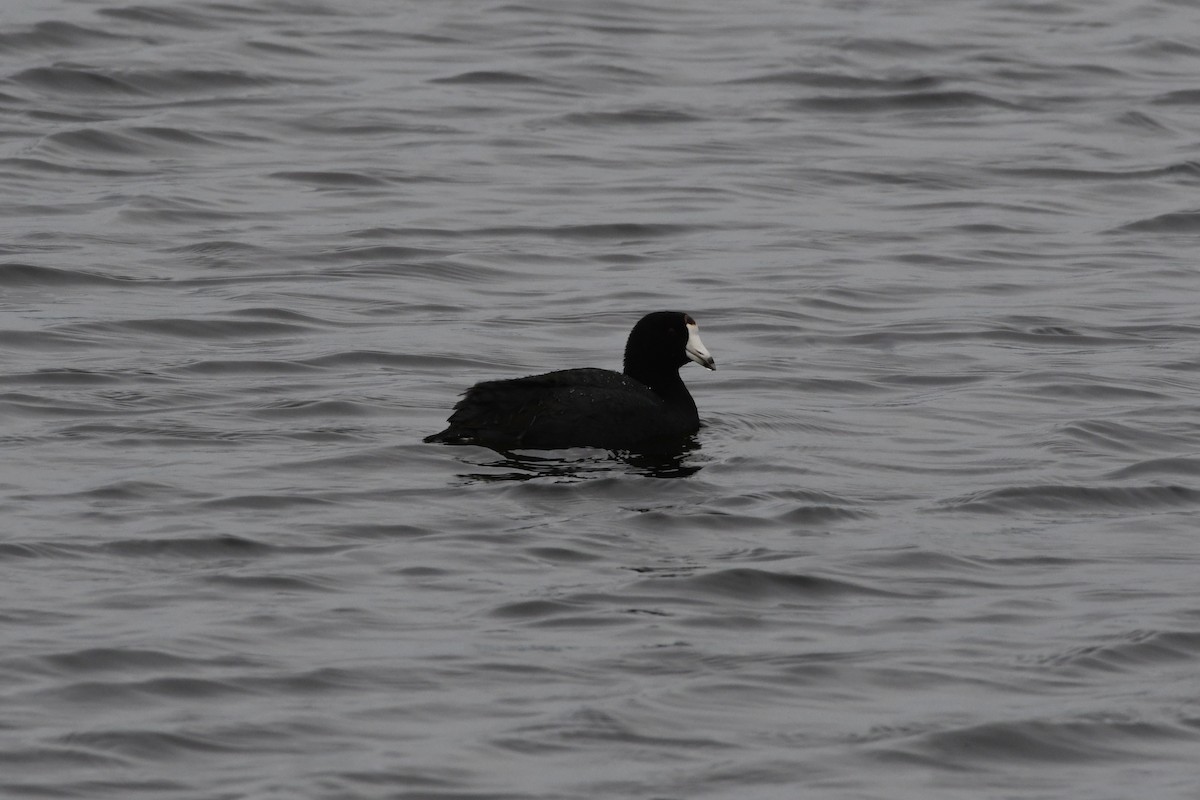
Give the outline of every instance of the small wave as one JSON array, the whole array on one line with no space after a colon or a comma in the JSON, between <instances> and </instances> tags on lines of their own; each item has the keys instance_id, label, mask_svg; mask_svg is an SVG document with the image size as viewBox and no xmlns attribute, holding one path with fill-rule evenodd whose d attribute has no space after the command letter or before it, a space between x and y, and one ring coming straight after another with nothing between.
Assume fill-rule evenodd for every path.
<instances>
[{"instance_id":1,"label":"small wave","mask_svg":"<svg viewBox=\"0 0 1200 800\"><path fill-rule=\"evenodd\" d=\"M346 400L279 400L252 408L247 411L250 416L260 419L272 420L279 419L329 418L364 417L373 414L372 408L364 404Z\"/></svg>"},{"instance_id":2,"label":"small wave","mask_svg":"<svg viewBox=\"0 0 1200 800\"><path fill-rule=\"evenodd\" d=\"M120 168L88 166L73 160L63 163L41 158L14 158L0 159L0 164L12 168L13 172L18 174L29 173L61 175L87 176L101 178L118 178L141 177L159 174L155 169L140 169L133 167L124 167Z\"/></svg>"},{"instance_id":3,"label":"small wave","mask_svg":"<svg viewBox=\"0 0 1200 800\"><path fill-rule=\"evenodd\" d=\"M869 518L874 515L865 508L857 507L853 502L829 493L809 490L779 490L745 494L724 499L722 505L724 509L732 510L743 509L748 513L767 516L784 524L802 527L827 524L847 520Z\"/></svg>"},{"instance_id":4,"label":"small wave","mask_svg":"<svg viewBox=\"0 0 1200 800\"><path fill-rule=\"evenodd\" d=\"M298 312L290 309L273 306L263 306L232 309L227 312L230 316L263 320L283 321L314 326L329 325L328 321L314 315Z\"/></svg>"},{"instance_id":5,"label":"small wave","mask_svg":"<svg viewBox=\"0 0 1200 800\"><path fill-rule=\"evenodd\" d=\"M658 478L680 478L695 474L701 467L686 463L686 446L684 452L659 454L651 453L612 452L595 448L580 447L553 451L522 451L503 453L496 459L492 453L483 462L472 460L471 465L492 471L459 474L460 478L472 483L511 484L515 492L541 497L558 492L586 480L588 489L601 495L613 493L619 483L615 476L629 473ZM687 517L694 525L703 524L704 514ZM637 518L637 523L643 523L643 517L658 516L651 512ZM652 526L653 520L644 523Z\"/></svg>"},{"instance_id":6,"label":"small wave","mask_svg":"<svg viewBox=\"0 0 1200 800\"><path fill-rule=\"evenodd\" d=\"M206 700L223 697L244 696L253 692L231 681L217 680L192 677L160 677L145 680L123 681L83 681L67 684L56 690L56 694L71 702L90 705L103 704L121 708L135 707L146 702L148 698L179 700Z\"/></svg>"},{"instance_id":7,"label":"small wave","mask_svg":"<svg viewBox=\"0 0 1200 800\"><path fill-rule=\"evenodd\" d=\"M1141 111L1129 111L1115 116L1115 121L1120 124L1143 131L1149 131L1155 133L1164 133L1175 134L1175 129L1156 117Z\"/></svg>"},{"instance_id":8,"label":"small wave","mask_svg":"<svg viewBox=\"0 0 1200 800\"><path fill-rule=\"evenodd\" d=\"M548 82L541 79L520 73L498 70L476 70L460 73L453 76L431 79L430 83L450 84L483 85L487 86L496 85L544 85Z\"/></svg>"},{"instance_id":9,"label":"small wave","mask_svg":"<svg viewBox=\"0 0 1200 800\"><path fill-rule=\"evenodd\" d=\"M1192 58L1200 54L1200 46L1190 40L1172 37L1169 31L1164 31L1163 35L1143 38L1139 37L1139 44L1131 49L1132 51L1150 58L1159 58L1172 59L1179 56Z\"/></svg>"},{"instance_id":10,"label":"small wave","mask_svg":"<svg viewBox=\"0 0 1200 800\"><path fill-rule=\"evenodd\" d=\"M776 520L791 525L805 526L824 525L841 521L865 519L874 515L865 510L829 505L807 505L793 508L777 515Z\"/></svg>"},{"instance_id":11,"label":"small wave","mask_svg":"<svg viewBox=\"0 0 1200 800\"><path fill-rule=\"evenodd\" d=\"M104 128L90 126L48 134L36 144L36 151L48 157L61 159L70 163L59 165L52 161L38 159L40 171L52 171L109 177L135 176L149 174L147 170L131 169L90 168L72 163L79 156L134 157L142 158L146 156L180 154L199 147L212 148L225 147L225 143L215 138L179 128L155 126Z\"/></svg>"},{"instance_id":12,"label":"small wave","mask_svg":"<svg viewBox=\"0 0 1200 800\"><path fill-rule=\"evenodd\" d=\"M623 222L546 226L542 227L530 226L516 226L479 229L476 233L485 235L516 236L543 235L551 238L587 241L619 241L623 243L649 240L657 238L675 236L700 230L699 226L662 223L644 223ZM711 230L711 226L704 229Z\"/></svg>"},{"instance_id":13,"label":"small wave","mask_svg":"<svg viewBox=\"0 0 1200 800\"><path fill-rule=\"evenodd\" d=\"M785 85L852 90L861 89L869 89L903 91L929 91L942 83L942 79L931 76L892 77L875 78L808 70L794 70L792 71L773 72L727 81L734 84Z\"/></svg>"},{"instance_id":14,"label":"small wave","mask_svg":"<svg viewBox=\"0 0 1200 800\"><path fill-rule=\"evenodd\" d=\"M240 70L165 69L150 71L120 73L123 78L144 91L170 95L253 90L271 88L281 84L302 82L294 77L284 78L271 75L250 73Z\"/></svg>"},{"instance_id":15,"label":"small wave","mask_svg":"<svg viewBox=\"0 0 1200 800\"><path fill-rule=\"evenodd\" d=\"M911 738L911 743L893 748L880 754L887 760L910 761L942 769L967 769L980 764L1011 764L1022 763L1053 764L1108 762L1114 759L1133 758L1167 740L1185 741L1195 739L1185 731L1172 725L1107 714L1101 719L1082 718L1059 720L1034 719L988 723L923 733Z\"/></svg>"},{"instance_id":16,"label":"small wave","mask_svg":"<svg viewBox=\"0 0 1200 800\"><path fill-rule=\"evenodd\" d=\"M171 374L193 374L209 376L274 376L313 372L320 368L309 364L295 361L290 361L255 359L241 360L209 359L189 363L170 369Z\"/></svg>"},{"instance_id":17,"label":"small wave","mask_svg":"<svg viewBox=\"0 0 1200 800\"><path fill-rule=\"evenodd\" d=\"M162 539L124 539L104 543L100 548L105 552L124 557L139 558L238 559L258 558L271 553L276 549L272 546L247 537L230 534L222 534L217 536L185 537Z\"/></svg>"},{"instance_id":18,"label":"small wave","mask_svg":"<svg viewBox=\"0 0 1200 800\"><path fill-rule=\"evenodd\" d=\"M410 262L415 259L424 259L447 256L450 251L443 249L395 245L371 245L367 246L351 246L341 247L310 255L309 259L323 263L367 263L390 262L401 263Z\"/></svg>"},{"instance_id":19,"label":"small wave","mask_svg":"<svg viewBox=\"0 0 1200 800\"><path fill-rule=\"evenodd\" d=\"M337 505L336 501L314 496L307 496L283 494L247 494L245 495L234 495L202 501L200 505L206 508L214 509L231 510L242 509L262 511L281 511L292 510L296 513L303 513L299 509Z\"/></svg>"},{"instance_id":20,"label":"small wave","mask_svg":"<svg viewBox=\"0 0 1200 800\"><path fill-rule=\"evenodd\" d=\"M1161 452L1162 448L1170 448L1178 445L1178 437L1155 432L1109 420L1082 420L1065 425L1060 430L1061 434L1075 441L1106 451L1123 453L1153 451Z\"/></svg>"},{"instance_id":21,"label":"small wave","mask_svg":"<svg viewBox=\"0 0 1200 800\"><path fill-rule=\"evenodd\" d=\"M168 248L164 251L172 253L202 255L207 256L215 253L222 255L233 253L243 256L250 256L265 253L266 248L243 242L228 240L207 240Z\"/></svg>"},{"instance_id":22,"label":"small wave","mask_svg":"<svg viewBox=\"0 0 1200 800\"><path fill-rule=\"evenodd\" d=\"M198 427L175 421L170 421L162 425L132 425L105 423L76 424L59 430L58 436L69 439L103 439L110 442L148 444L165 447L177 447L206 446L217 442L224 446L230 446L277 437L288 438L295 434L283 432L266 433L261 432L230 431L223 428ZM196 408L196 393L182 393L166 403L161 397L156 407L165 407L185 405L190 408ZM89 406L92 415L112 417L118 410L116 401L105 398L105 403ZM210 395L209 399L227 397L227 395Z\"/></svg>"},{"instance_id":23,"label":"small wave","mask_svg":"<svg viewBox=\"0 0 1200 800\"><path fill-rule=\"evenodd\" d=\"M963 556L925 549L913 548L891 552L864 555L858 560L862 563L869 563L877 569L883 569L896 574L907 574L915 572L937 573L950 573L960 578L965 572L978 572L992 569L993 564L985 559Z\"/></svg>"},{"instance_id":24,"label":"small wave","mask_svg":"<svg viewBox=\"0 0 1200 800\"><path fill-rule=\"evenodd\" d=\"M18 32L0 32L0 52L13 52L35 50L48 50L58 53L68 50L99 45L110 45L125 41L130 41L130 37L92 28L88 28L62 21L51 20L37 23L25 30Z\"/></svg>"},{"instance_id":25,"label":"small wave","mask_svg":"<svg viewBox=\"0 0 1200 800\"><path fill-rule=\"evenodd\" d=\"M1115 480L1144 477L1150 475L1168 475L1193 478L1200 476L1200 457L1180 457L1155 458L1139 462L1111 472L1107 477Z\"/></svg>"},{"instance_id":26,"label":"small wave","mask_svg":"<svg viewBox=\"0 0 1200 800\"><path fill-rule=\"evenodd\" d=\"M38 351L57 351L70 350L86 347L106 347L106 343L85 335L49 330L34 331L16 330L0 330L0 347Z\"/></svg>"},{"instance_id":27,"label":"small wave","mask_svg":"<svg viewBox=\"0 0 1200 800\"><path fill-rule=\"evenodd\" d=\"M532 600L508 603L494 608L491 612L492 616L503 618L526 620L537 620L559 615L565 613L579 613L582 607L580 605L563 601L539 600Z\"/></svg>"},{"instance_id":28,"label":"small wave","mask_svg":"<svg viewBox=\"0 0 1200 800\"><path fill-rule=\"evenodd\" d=\"M423 227L419 228L398 228L390 227L366 229L352 232L347 235L363 239L390 239L418 237L424 239L462 239L471 240L480 237L522 237L539 236L565 240L635 242L711 230L711 225L702 226L675 223L609 222L542 226L528 225L495 226L460 229Z\"/></svg>"},{"instance_id":29,"label":"small wave","mask_svg":"<svg viewBox=\"0 0 1200 800\"><path fill-rule=\"evenodd\" d=\"M232 240L207 240L166 248L164 252L179 255L190 263L208 268L241 269L247 263L255 260L266 261L273 253L266 248ZM200 282L207 280L204 276L191 279Z\"/></svg>"},{"instance_id":30,"label":"small wave","mask_svg":"<svg viewBox=\"0 0 1200 800\"><path fill-rule=\"evenodd\" d=\"M179 128L162 126L137 126L129 129L131 133L156 142L190 147L203 146L220 146L221 143L212 138Z\"/></svg>"},{"instance_id":31,"label":"small wave","mask_svg":"<svg viewBox=\"0 0 1200 800\"><path fill-rule=\"evenodd\" d=\"M949 190L974 188L978 183L976 179L949 172L945 169L937 170L908 170L902 173L879 170L814 168L810 173L815 181L824 186L851 186L855 185L876 186L907 186L932 190ZM906 256L908 260L923 264L930 263L935 254L923 252ZM947 204L940 207L978 208L978 203Z\"/></svg>"},{"instance_id":32,"label":"small wave","mask_svg":"<svg viewBox=\"0 0 1200 800\"><path fill-rule=\"evenodd\" d=\"M390 138L405 134L435 137L442 139L466 133L464 129L448 125L429 123L405 123L396 121L394 115L374 111L334 110L327 114L290 120L288 126L297 131L338 137L353 136L383 136Z\"/></svg>"},{"instance_id":33,"label":"small wave","mask_svg":"<svg viewBox=\"0 0 1200 800\"><path fill-rule=\"evenodd\" d=\"M1011 487L983 491L942 501L941 507L949 510L985 513L1006 513L1014 511L1066 511L1103 513L1115 510L1138 510L1188 507L1200 503L1200 490L1179 486L1146 486L1138 487L1110 486L1102 487L1059 485Z\"/></svg>"},{"instance_id":34,"label":"small wave","mask_svg":"<svg viewBox=\"0 0 1200 800\"><path fill-rule=\"evenodd\" d=\"M204 577L204 581L209 584L226 589L256 591L295 593L324 592L335 591L332 580L292 575L279 575L261 574L257 575L237 574L217 574Z\"/></svg>"},{"instance_id":35,"label":"small wave","mask_svg":"<svg viewBox=\"0 0 1200 800\"><path fill-rule=\"evenodd\" d=\"M151 70L107 70L61 65L47 67L33 67L15 74L10 80L15 84L43 94L94 97L126 98L129 102L142 103L148 98L191 96L226 98L260 94L265 90L284 84L304 83L296 77L284 78L235 70L169 69Z\"/></svg>"},{"instance_id":36,"label":"small wave","mask_svg":"<svg viewBox=\"0 0 1200 800\"><path fill-rule=\"evenodd\" d=\"M49 669L52 673L81 675L99 673L112 673L127 675L134 672L193 668L199 665L210 666L217 665L232 666L244 664L245 660L239 657L221 656L200 659L184 656L158 649L115 647L88 647L82 649L43 655L34 659L39 669Z\"/></svg>"},{"instance_id":37,"label":"small wave","mask_svg":"<svg viewBox=\"0 0 1200 800\"><path fill-rule=\"evenodd\" d=\"M1073 169L1058 167L1028 168L993 168L989 170L992 174L1004 176L1024 177L1053 180L1101 181L1106 182L1127 180L1132 181L1141 181L1163 177L1176 177L1194 181L1200 178L1200 162L1189 160L1160 167L1132 170Z\"/></svg>"},{"instance_id":38,"label":"small wave","mask_svg":"<svg viewBox=\"0 0 1200 800\"><path fill-rule=\"evenodd\" d=\"M899 324L886 328L842 334L835 338L840 341L889 347L905 342L951 342L970 341L1020 343L1042 345L1078 346L1082 344L1099 345L1129 342L1130 338L1111 335L1087 334L1059 324L995 324L985 329L967 329L952 327L955 323L932 323L918 322ZM1123 388L1109 384L1097 384L1094 379L1075 375L1086 385L1077 388L1087 391L1110 388L1118 394ZM1041 379L1040 373L1025 377L1026 380ZM1127 389L1136 396L1143 394L1137 389Z\"/></svg>"},{"instance_id":39,"label":"small wave","mask_svg":"<svg viewBox=\"0 0 1200 800\"><path fill-rule=\"evenodd\" d=\"M338 171L284 171L269 174L267 177L326 188L366 188L387 186L389 182L376 176L360 172Z\"/></svg>"},{"instance_id":40,"label":"small wave","mask_svg":"<svg viewBox=\"0 0 1200 800\"><path fill-rule=\"evenodd\" d=\"M339 538L372 541L376 540L407 539L436 535L438 532L430 528L404 523L354 523L339 525L328 531L330 535ZM431 570L430 574L443 575L445 571L437 568L423 567L410 567L401 569L399 574L409 574L408 570Z\"/></svg>"},{"instance_id":41,"label":"small wave","mask_svg":"<svg viewBox=\"0 0 1200 800\"><path fill-rule=\"evenodd\" d=\"M885 111L922 111L944 109L948 110L986 107L1010 109L1018 109L1019 105L976 92L962 91L930 91L867 96L827 96L807 98L793 101L791 105L798 110L808 110L855 113L871 113Z\"/></svg>"},{"instance_id":42,"label":"small wave","mask_svg":"<svg viewBox=\"0 0 1200 800\"><path fill-rule=\"evenodd\" d=\"M101 751L121 758L159 762L165 759L193 757L197 754L228 753L240 753L243 749L242 743L224 741L219 738L188 733L168 732L157 729L93 730L71 733L61 738L62 743L73 747L82 746L94 751Z\"/></svg>"},{"instance_id":43,"label":"small wave","mask_svg":"<svg viewBox=\"0 0 1200 800\"><path fill-rule=\"evenodd\" d=\"M129 278L82 270L65 269L20 263L0 264L0 287L26 287L30 286L49 287L93 286L100 285L108 286L127 285L133 280Z\"/></svg>"},{"instance_id":44,"label":"small wave","mask_svg":"<svg viewBox=\"0 0 1200 800\"><path fill-rule=\"evenodd\" d=\"M160 25L181 28L191 31L210 29L216 27L213 17L209 14L201 14L180 6L155 6L132 5L116 8L101 8L96 13L124 21L152 25ZM205 8L211 9L217 7L211 4Z\"/></svg>"},{"instance_id":45,"label":"small wave","mask_svg":"<svg viewBox=\"0 0 1200 800\"><path fill-rule=\"evenodd\" d=\"M920 42L909 39L890 37L866 36L848 36L837 41L837 48L844 51L858 51L868 53L873 59L885 55L905 57L928 57L944 53L945 42Z\"/></svg>"},{"instance_id":46,"label":"small wave","mask_svg":"<svg viewBox=\"0 0 1200 800\"><path fill-rule=\"evenodd\" d=\"M311 331L312 325L260 320L251 321L231 319L208 320L204 319L162 318L108 322L85 323L63 326L60 330L106 337L124 337L130 334L161 336L183 339L216 340L253 338L258 339L297 336Z\"/></svg>"},{"instance_id":47,"label":"small wave","mask_svg":"<svg viewBox=\"0 0 1200 800\"><path fill-rule=\"evenodd\" d=\"M560 123L585 127L607 127L625 125L657 125L690 123L700 121L704 118L682 111L658 108L635 108L618 111L573 112L557 118Z\"/></svg>"},{"instance_id":48,"label":"small wave","mask_svg":"<svg viewBox=\"0 0 1200 800\"><path fill-rule=\"evenodd\" d=\"M1021 376L1013 383L1029 387L1023 390L1031 396L1061 399L1093 401L1106 400L1114 401L1129 400L1160 400L1166 398L1165 394L1154 390L1121 385L1113 382L1098 380L1090 376L1060 373L1051 375L1039 373Z\"/></svg>"},{"instance_id":49,"label":"small wave","mask_svg":"<svg viewBox=\"0 0 1200 800\"><path fill-rule=\"evenodd\" d=\"M1036 664L1074 673L1081 672L1094 672L1104 674L1115 672L1131 672L1172 662L1191 662L1200 659L1200 632L1184 631L1135 630L1120 635L1105 643L1078 647L1033 659Z\"/></svg>"},{"instance_id":50,"label":"small wave","mask_svg":"<svg viewBox=\"0 0 1200 800\"><path fill-rule=\"evenodd\" d=\"M982 382L988 380L988 376L980 375L956 374L903 373L892 375L884 375L874 378L875 382L879 384L899 386L907 386L923 388L940 388L965 386Z\"/></svg>"},{"instance_id":51,"label":"small wave","mask_svg":"<svg viewBox=\"0 0 1200 800\"><path fill-rule=\"evenodd\" d=\"M195 199L176 197L139 196L128 201L126 206L120 210L119 215L122 219L132 223L151 226L161 224L190 226L205 223L245 222L246 216L244 211L218 209L206 202Z\"/></svg>"},{"instance_id":52,"label":"small wave","mask_svg":"<svg viewBox=\"0 0 1200 800\"><path fill-rule=\"evenodd\" d=\"M1184 211L1182 212L1170 212L1131 222L1113 229L1115 231L1175 233L1194 234L1200 231L1200 211Z\"/></svg>"},{"instance_id":53,"label":"small wave","mask_svg":"<svg viewBox=\"0 0 1200 800\"><path fill-rule=\"evenodd\" d=\"M578 549L559 546L538 546L526 548L524 552L531 557L554 564L569 564L588 563L603 560L600 555Z\"/></svg>"},{"instance_id":54,"label":"small wave","mask_svg":"<svg viewBox=\"0 0 1200 800\"><path fill-rule=\"evenodd\" d=\"M33 67L17 73L11 77L10 81L16 84L44 91L79 94L90 96L109 94L140 96L146 93L127 80L95 70L57 66L53 67Z\"/></svg>"},{"instance_id":55,"label":"small wave","mask_svg":"<svg viewBox=\"0 0 1200 800\"><path fill-rule=\"evenodd\" d=\"M64 418L101 416L114 413L112 408L92 403L65 399L57 390L42 394L31 394L14 392L0 393L0 410L15 417L34 418Z\"/></svg>"},{"instance_id":56,"label":"small wave","mask_svg":"<svg viewBox=\"0 0 1200 800\"><path fill-rule=\"evenodd\" d=\"M52 797L69 797L71 792L63 787L70 784L66 776L79 769L111 769L124 770L132 767L129 759L112 755L98 753L90 747L52 746L11 746L0 746L0 763L6 764L6 769L17 772L21 769L35 768L53 771L61 777L53 791L38 790L37 795ZM19 782L6 780L3 787L7 790L21 791ZM171 788L177 788L172 784L167 784Z\"/></svg>"},{"instance_id":57,"label":"small wave","mask_svg":"<svg viewBox=\"0 0 1200 800\"><path fill-rule=\"evenodd\" d=\"M724 598L752 602L776 602L808 600L846 595L875 596L900 596L895 593L844 580L793 573L784 573L752 568L740 567L684 576L657 576L641 580L635 584L638 589L675 594L680 592L708 601Z\"/></svg>"},{"instance_id":58,"label":"small wave","mask_svg":"<svg viewBox=\"0 0 1200 800\"><path fill-rule=\"evenodd\" d=\"M321 54L314 49L302 47L296 44L285 44L277 41L263 40L242 42L241 47L248 50L273 56L281 56L291 58L320 58Z\"/></svg>"},{"instance_id":59,"label":"small wave","mask_svg":"<svg viewBox=\"0 0 1200 800\"><path fill-rule=\"evenodd\" d=\"M44 137L37 147L42 150L57 155L72 153L113 156L143 156L158 150L153 143L139 137L119 131L96 128L84 128L75 130L57 132Z\"/></svg>"},{"instance_id":60,"label":"small wave","mask_svg":"<svg viewBox=\"0 0 1200 800\"><path fill-rule=\"evenodd\" d=\"M648 752L659 752L658 748L679 748L680 752L692 753L713 749L726 750L729 744L711 736L690 735L675 728L667 721L643 721L639 726L600 709L584 707L553 718L525 725L515 729L518 735L502 737L494 742L496 746L522 754L545 752L555 752L589 743L593 744L610 743L627 748L646 748ZM628 796L637 792L620 792L617 796Z\"/></svg>"},{"instance_id":61,"label":"small wave","mask_svg":"<svg viewBox=\"0 0 1200 800\"><path fill-rule=\"evenodd\" d=\"M180 490L176 486L150 481L126 480L105 484L91 489L63 495L46 495L57 499L70 498L93 500L129 502L168 498L177 498Z\"/></svg>"},{"instance_id":62,"label":"small wave","mask_svg":"<svg viewBox=\"0 0 1200 800\"><path fill-rule=\"evenodd\" d=\"M0 561L15 559L32 559L47 558L58 559L79 557L79 552L74 548L41 542L0 541Z\"/></svg>"},{"instance_id":63,"label":"small wave","mask_svg":"<svg viewBox=\"0 0 1200 800\"><path fill-rule=\"evenodd\" d=\"M465 366L480 367L491 366L490 362L451 357L366 350L352 350L310 358L296 363L318 368L344 368L349 366L360 367L367 366L386 367L395 369L420 368L450 368L459 369Z\"/></svg>"},{"instance_id":64,"label":"small wave","mask_svg":"<svg viewBox=\"0 0 1200 800\"><path fill-rule=\"evenodd\" d=\"M1151 102L1158 105L1193 105L1200 104L1200 89L1182 89L1164 93L1154 98Z\"/></svg>"},{"instance_id":65,"label":"small wave","mask_svg":"<svg viewBox=\"0 0 1200 800\"><path fill-rule=\"evenodd\" d=\"M126 376L110 373L73 368L46 368L31 372L0 375L0 385L63 386L87 386L110 385L126 381Z\"/></svg>"},{"instance_id":66,"label":"small wave","mask_svg":"<svg viewBox=\"0 0 1200 800\"><path fill-rule=\"evenodd\" d=\"M475 263L447 259L423 260L384 258L377 262L371 260L363 264L361 255L358 259L342 258L334 253L309 256L311 260L332 263L348 260L354 262L347 266L331 268L323 272L323 277L351 277L382 276L390 278L402 276L408 279L421 279L447 283L478 284L484 282L500 283L530 277L526 273ZM379 258L388 248L370 250L373 258Z\"/></svg>"}]
</instances>

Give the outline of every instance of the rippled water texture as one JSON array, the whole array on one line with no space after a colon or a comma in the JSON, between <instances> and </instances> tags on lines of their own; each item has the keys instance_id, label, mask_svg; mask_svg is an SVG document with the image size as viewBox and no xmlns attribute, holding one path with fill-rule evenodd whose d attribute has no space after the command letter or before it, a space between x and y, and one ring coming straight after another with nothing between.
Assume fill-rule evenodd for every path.
<instances>
[{"instance_id":1,"label":"rippled water texture","mask_svg":"<svg viewBox=\"0 0 1200 800\"><path fill-rule=\"evenodd\" d=\"M0 668L0 795L16 798L555 798L1194 798L1199 735L1200 328L1196 237L1200 232L1200 51L1194 6L1180 2L555 3L551 2L9 2L0 16ZM625 334L643 312L666 308L694 314L720 370L683 369L705 425L690 448L664 459L586 450L513 453L423 444L469 384L568 366L617 367Z\"/></svg>"}]
</instances>

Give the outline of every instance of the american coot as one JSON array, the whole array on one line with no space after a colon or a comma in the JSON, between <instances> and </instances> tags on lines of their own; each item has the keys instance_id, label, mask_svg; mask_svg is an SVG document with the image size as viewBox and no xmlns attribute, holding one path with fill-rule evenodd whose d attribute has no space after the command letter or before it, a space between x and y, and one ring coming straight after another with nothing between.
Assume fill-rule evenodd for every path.
<instances>
[{"instance_id":1,"label":"american coot","mask_svg":"<svg viewBox=\"0 0 1200 800\"><path fill-rule=\"evenodd\" d=\"M522 378L481 382L469 389L455 406L447 429L424 439L428 442L481 445L498 449L550 449L585 446L613 449L632 449L649 442L676 439L695 433L700 426L696 405L677 371L690 360L715 371L715 362L699 338L696 322L686 313L665 311L648 314L634 326L625 346L623 374L610 370L587 368L563 370Z\"/></svg>"}]
</instances>

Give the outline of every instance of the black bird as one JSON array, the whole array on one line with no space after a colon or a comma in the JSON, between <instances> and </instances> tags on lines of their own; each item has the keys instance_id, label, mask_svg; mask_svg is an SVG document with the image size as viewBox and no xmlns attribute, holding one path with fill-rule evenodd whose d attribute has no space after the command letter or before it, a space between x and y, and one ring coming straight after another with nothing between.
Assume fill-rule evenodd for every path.
<instances>
[{"instance_id":1,"label":"black bird","mask_svg":"<svg viewBox=\"0 0 1200 800\"><path fill-rule=\"evenodd\" d=\"M617 450L634 449L651 442L678 440L700 429L696 405L679 375L679 368L691 360L713 371L716 363L699 338L696 322L686 313L662 311L644 316L632 329L625 348L623 373L595 368L579 368L514 379L481 382L469 389L455 406L447 429L424 439L428 442L483 445L495 449L552 449L587 446Z\"/></svg>"}]
</instances>

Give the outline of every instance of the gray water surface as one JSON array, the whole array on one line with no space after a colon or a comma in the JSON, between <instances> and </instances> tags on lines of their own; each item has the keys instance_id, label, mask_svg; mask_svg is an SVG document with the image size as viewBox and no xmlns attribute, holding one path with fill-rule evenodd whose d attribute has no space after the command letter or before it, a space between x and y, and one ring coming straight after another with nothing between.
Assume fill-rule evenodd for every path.
<instances>
[{"instance_id":1,"label":"gray water surface","mask_svg":"<svg viewBox=\"0 0 1200 800\"><path fill-rule=\"evenodd\" d=\"M1200 399L1200 269L1200 36L1191 4L1174 2L445 2L20 2L0 12L0 669L0 795L17 798L958 798L1194 798L1200 745ZM616 367L630 325L658 308L692 313L720 370L683 369L705 425L690 448L663 460L591 450L504 453L423 443L469 384L565 367Z\"/></svg>"}]
</instances>

